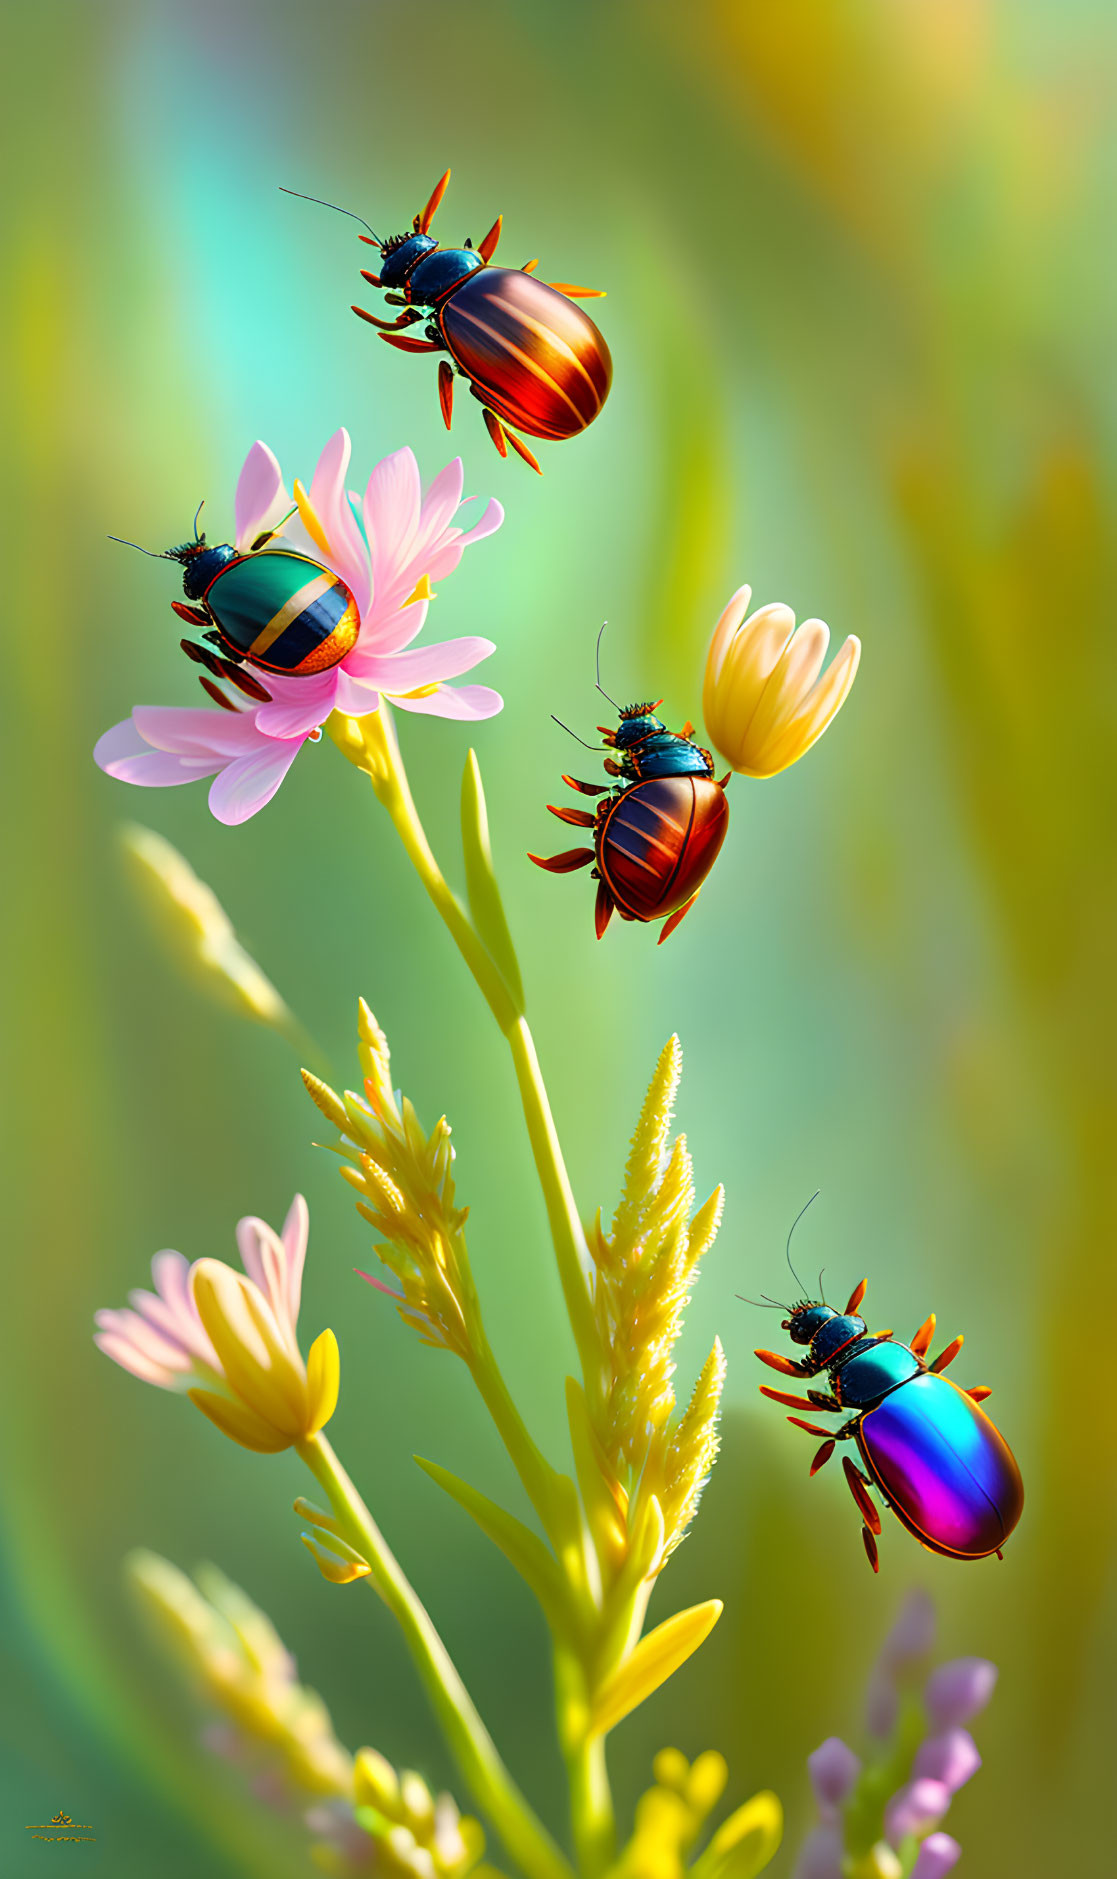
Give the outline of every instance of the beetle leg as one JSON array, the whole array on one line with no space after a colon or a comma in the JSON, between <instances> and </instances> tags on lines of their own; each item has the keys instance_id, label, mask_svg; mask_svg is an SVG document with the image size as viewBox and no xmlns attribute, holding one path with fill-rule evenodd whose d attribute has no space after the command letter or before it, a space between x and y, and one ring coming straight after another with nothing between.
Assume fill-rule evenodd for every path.
<instances>
[{"instance_id":1,"label":"beetle leg","mask_svg":"<svg viewBox=\"0 0 1117 1879\"><path fill-rule=\"evenodd\" d=\"M547 809L561 820L572 825L580 827L594 827L596 817L588 812L571 807L561 807L548 804Z\"/></svg>"},{"instance_id":2,"label":"beetle leg","mask_svg":"<svg viewBox=\"0 0 1117 1879\"><path fill-rule=\"evenodd\" d=\"M403 351L415 353L427 353L446 349L440 344L429 340L421 340L393 332L381 331L379 336L386 342Z\"/></svg>"},{"instance_id":3,"label":"beetle leg","mask_svg":"<svg viewBox=\"0 0 1117 1879\"><path fill-rule=\"evenodd\" d=\"M867 1279L863 1279L853 1291L845 1308L845 1315L857 1312L867 1292Z\"/></svg>"},{"instance_id":4,"label":"beetle leg","mask_svg":"<svg viewBox=\"0 0 1117 1879\"><path fill-rule=\"evenodd\" d=\"M829 1460L834 1452L835 1441L833 1437L822 1444L813 1457L809 1473L812 1478Z\"/></svg>"},{"instance_id":5,"label":"beetle leg","mask_svg":"<svg viewBox=\"0 0 1117 1879\"><path fill-rule=\"evenodd\" d=\"M879 1573L879 1557L875 1537L867 1525L863 1525L861 1530L864 1547L871 1567L874 1573Z\"/></svg>"},{"instance_id":6,"label":"beetle leg","mask_svg":"<svg viewBox=\"0 0 1117 1879\"><path fill-rule=\"evenodd\" d=\"M440 361L438 376L438 388L440 405L445 425L448 431L451 426L454 387L453 380L453 368L447 360Z\"/></svg>"},{"instance_id":7,"label":"beetle leg","mask_svg":"<svg viewBox=\"0 0 1117 1879\"><path fill-rule=\"evenodd\" d=\"M541 468L534 454L512 430L505 428L505 436L507 441L525 462L539 474L542 475Z\"/></svg>"},{"instance_id":8,"label":"beetle leg","mask_svg":"<svg viewBox=\"0 0 1117 1879\"><path fill-rule=\"evenodd\" d=\"M182 640L180 644L182 649L193 662L203 665L213 676L229 681L248 696L261 703L270 702L271 696L258 681L239 664L228 658L219 656L190 641Z\"/></svg>"},{"instance_id":9,"label":"beetle leg","mask_svg":"<svg viewBox=\"0 0 1117 1879\"><path fill-rule=\"evenodd\" d=\"M414 225L417 231L424 234L428 232L430 224L443 198L451 176L451 170L447 169L439 180L425 206L416 219Z\"/></svg>"},{"instance_id":10,"label":"beetle leg","mask_svg":"<svg viewBox=\"0 0 1117 1879\"><path fill-rule=\"evenodd\" d=\"M563 282L552 282L548 284L555 290L570 298L587 297L605 297L606 290L598 290Z\"/></svg>"},{"instance_id":11,"label":"beetle leg","mask_svg":"<svg viewBox=\"0 0 1117 1879\"><path fill-rule=\"evenodd\" d=\"M599 940L603 937L616 905L615 901L604 880L599 880L595 908L595 925L596 935Z\"/></svg>"},{"instance_id":12,"label":"beetle leg","mask_svg":"<svg viewBox=\"0 0 1117 1879\"><path fill-rule=\"evenodd\" d=\"M909 1347L916 1356L922 1358L925 1354L933 1339L936 1326L936 1314L932 1312L921 1325L911 1339Z\"/></svg>"},{"instance_id":13,"label":"beetle leg","mask_svg":"<svg viewBox=\"0 0 1117 1879\"><path fill-rule=\"evenodd\" d=\"M813 1435L821 1436L825 1439L830 1439L830 1432L816 1424L804 1421L798 1417L790 1416L786 1419L792 1424Z\"/></svg>"},{"instance_id":14,"label":"beetle leg","mask_svg":"<svg viewBox=\"0 0 1117 1879\"><path fill-rule=\"evenodd\" d=\"M659 935L658 944L662 944L677 927L689 912L695 903L701 889L696 889L695 893L665 921Z\"/></svg>"},{"instance_id":15,"label":"beetle leg","mask_svg":"<svg viewBox=\"0 0 1117 1879\"><path fill-rule=\"evenodd\" d=\"M588 795L598 795L607 793L609 786L586 782L563 773L562 780L575 790Z\"/></svg>"},{"instance_id":16,"label":"beetle leg","mask_svg":"<svg viewBox=\"0 0 1117 1879\"><path fill-rule=\"evenodd\" d=\"M383 331L393 331L414 325L424 317L423 313L410 307L391 321L385 321L365 311L360 314L368 323Z\"/></svg>"},{"instance_id":17,"label":"beetle leg","mask_svg":"<svg viewBox=\"0 0 1117 1879\"><path fill-rule=\"evenodd\" d=\"M181 618L193 626L210 626L212 617L203 609L186 605L177 601L171 601L172 610Z\"/></svg>"},{"instance_id":18,"label":"beetle leg","mask_svg":"<svg viewBox=\"0 0 1117 1879\"><path fill-rule=\"evenodd\" d=\"M874 1535L879 1535L881 1528L880 1516L868 1492L869 1484L866 1478L849 1457L845 1456L843 1460L843 1469L849 1488L866 1524Z\"/></svg>"},{"instance_id":19,"label":"beetle leg","mask_svg":"<svg viewBox=\"0 0 1117 1879\"><path fill-rule=\"evenodd\" d=\"M754 1354L767 1366L783 1374L798 1377L805 1377L814 1373L802 1364L781 1354L758 1348Z\"/></svg>"},{"instance_id":20,"label":"beetle leg","mask_svg":"<svg viewBox=\"0 0 1117 1879\"><path fill-rule=\"evenodd\" d=\"M968 1395L974 1402L981 1402L987 1398L992 1394L992 1390L990 1386L979 1385L968 1388L964 1393Z\"/></svg>"},{"instance_id":21,"label":"beetle leg","mask_svg":"<svg viewBox=\"0 0 1117 1879\"><path fill-rule=\"evenodd\" d=\"M238 707L213 681L203 675L199 674L199 682L210 699L227 711L238 712Z\"/></svg>"},{"instance_id":22,"label":"beetle leg","mask_svg":"<svg viewBox=\"0 0 1117 1879\"><path fill-rule=\"evenodd\" d=\"M541 867L549 871L559 873L572 872L595 861L594 849L573 849L547 858L529 854L528 858Z\"/></svg>"},{"instance_id":23,"label":"beetle leg","mask_svg":"<svg viewBox=\"0 0 1117 1879\"><path fill-rule=\"evenodd\" d=\"M499 421L491 411L486 407L483 411L484 420L491 439L498 452L503 457L507 456L507 446L503 429Z\"/></svg>"},{"instance_id":24,"label":"beetle leg","mask_svg":"<svg viewBox=\"0 0 1117 1879\"><path fill-rule=\"evenodd\" d=\"M959 1334L939 1355L929 1367L932 1373L941 1373L952 1363L961 1350L964 1340L963 1335Z\"/></svg>"},{"instance_id":25,"label":"beetle leg","mask_svg":"<svg viewBox=\"0 0 1117 1879\"><path fill-rule=\"evenodd\" d=\"M833 1397L827 1393L812 1391L805 1397L790 1394L774 1390L766 1386L759 1386L760 1392L767 1398L786 1406L829 1413L838 1411L841 1407Z\"/></svg>"},{"instance_id":26,"label":"beetle leg","mask_svg":"<svg viewBox=\"0 0 1117 1879\"><path fill-rule=\"evenodd\" d=\"M530 274L539 266L539 258L534 258L527 263L523 265L520 271Z\"/></svg>"},{"instance_id":27,"label":"beetle leg","mask_svg":"<svg viewBox=\"0 0 1117 1879\"><path fill-rule=\"evenodd\" d=\"M490 262L499 242L502 226L502 216L498 216L493 225L479 245L477 251L486 264Z\"/></svg>"}]
</instances>

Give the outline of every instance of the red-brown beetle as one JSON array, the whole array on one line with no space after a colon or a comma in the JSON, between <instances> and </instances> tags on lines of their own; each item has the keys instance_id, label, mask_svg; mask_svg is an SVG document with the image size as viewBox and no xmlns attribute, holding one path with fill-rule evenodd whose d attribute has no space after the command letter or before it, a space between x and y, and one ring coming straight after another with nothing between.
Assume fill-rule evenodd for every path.
<instances>
[{"instance_id":1,"label":"red-brown beetle","mask_svg":"<svg viewBox=\"0 0 1117 1879\"><path fill-rule=\"evenodd\" d=\"M499 216L477 248L441 249L428 230L451 176L447 169L409 232L383 241L372 231L359 239L381 249L380 273L361 270L365 281L388 290L387 303L405 308L394 321L383 321L357 305L351 310L376 328L387 342L407 352L447 352L451 357L439 365L439 396L446 427L450 428L455 370L469 382L471 391L483 406L485 422L498 453L506 457L508 443L538 472L538 459L516 434L517 429L547 440L567 439L585 429L601 411L611 384L612 360L602 333L572 299L601 296L602 291L563 282L545 283L534 278L535 259L519 270L491 267L503 223ZM414 338L399 330L425 320L425 339Z\"/></svg>"},{"instance_id":2,"label":"red-brown beetle","mask_svg":"<svg viewBox=\"0 0 1117 1879\"><path fill-rule=\"evenodd\" d=\"M547 858L531 855L530 860L552 872L571 872L593 863L598 885L594 924L600 939L615 908L623 919L647 922L664 919L658 943L662 943L689 912L721 848L728 825L727 777L714 779L712 754L692 741L689 722L680 733L670 733L654 713L653 703L622 708L617 731L599 725L606 746L618 753L619 760L607 756L604 767L609 774L623 780L623 787L612 789L564 775L563 780L580 793L604 797L594 813L547 805L561 821L593 829L594 848L578 848Z\"/></svg>"}]
</instances>

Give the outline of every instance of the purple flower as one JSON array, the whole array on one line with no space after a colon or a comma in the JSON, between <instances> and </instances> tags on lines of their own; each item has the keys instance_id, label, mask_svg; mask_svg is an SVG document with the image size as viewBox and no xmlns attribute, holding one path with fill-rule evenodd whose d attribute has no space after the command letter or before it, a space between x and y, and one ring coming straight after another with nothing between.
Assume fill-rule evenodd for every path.
<instances>
[{"instance_id":1,"label":"purple flower","mask_svg":"<svg viewBox=\"0 0 1117 1879\"><path fill-rule=\"evenodd\" d=\"M962 1728L953 1728L926 1739L918 1750L913 1767L913 1775L939 1782L948 1788L953 1796L981 1767L982 1759L970 1734Z\"/></svg>"},{"instance_id":2,"label":"purple flower","mask_svg":"<svg viewBox=\"0 0 1117 1879\"><path fill-rule=\"evenodd\" d=\"M944 1730L964 1724L984 1708L990 1699L998 1677L997 1667L991 1661L976 1657L968 1657L951 1661L939 1667L929 1678L925 1692L925 1701L928 1713L937 1729Z\"/></svg>"},{"instance_id":3,"label":"purple flower","mask_svg":"<svg viewBox=\"0 0 1117 1879\"><path fill-rule=\"evenodd\" d=\"M916 1778L897 1791L885 1807L884 1823L886 1837L896 1847L910 1835L923 1833L941 1819L950 1806L951 1792L943 1782L924 1778Z\"/></svg>"},{"instance_id":4,"label":"purple flower","mask_svg":"<svg viewBox=\"0 0 1117 1879\"><path fill-rule=\"evenodd\" d=\"M938 1832L931 1834L923 1843L909 1879L940 1879L954 1867L961 1855L961 1846L948 1834Z\"/></svg>"},{"instance_id":5,"label":"purple flower","mask_svg":"<svg viewBox=\"0 0 1117 1879\"><path fill-rule=\"evenodd\" d=\"M833 1825L823 1825L813 1830L801 1850L791 1879L842 1879L844 1847L841 1829Z\"/></svg>"},{"instance_id":6,"label":"purple flower","mask_svg":"<svg viewBox=\"0 0 1117 1879\"><path fill-rule=\"evenodd\" d=\"M908 1595L895 1622L886 1638L880 1654L880 1663L893 1671L901 1670L927 1656L934 1646L936 1629L935 1609L929 1595L916 1589Z\"/></svg>"},{"instance_id":7,"label":"purple flower","mask_svg":"<svg viewBox=\"0 0 1117 1879\"><path fill-rule=\"evenodd\" d=\"M861 1761L843 1740L837 1737L829 1737L807 1760L808 1771L823 1821L836 1819L837 1811L852 1791L861 1769Z\"/></svg>"}]
</instances>

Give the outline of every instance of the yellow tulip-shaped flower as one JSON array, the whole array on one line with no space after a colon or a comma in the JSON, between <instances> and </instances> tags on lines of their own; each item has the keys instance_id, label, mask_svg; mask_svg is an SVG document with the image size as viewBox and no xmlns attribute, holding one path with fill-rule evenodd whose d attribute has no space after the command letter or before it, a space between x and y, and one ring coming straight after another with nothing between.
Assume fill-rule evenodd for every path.
<instances>
[{"instance_id":1,"label":"yellow tulip-shaped flower","mask_svg":"<svg viewBox=\"0 0 1117 1879\"><path fill-rule=\"evenodd\" d=\"M339 1353L333 1331L321 1332L304 1363L297 1340L297 1323L309 1223L305 1201L297 1195L280 1236L261 1220L250 1216L238 1222L237 1235L244 1273L206 1257L190 1265L176 1252L162 1252L152 1261L157 1293L133 1292L130 1310L98 1312L98 1345L121 1366L162 1388L185 1389L191 1400L220 1429L243 1446L261 1452L280 1452L316 1434L335 1412L339 1385Z\"/></svg>"},{"instance_id":2,"label":"yellow tulip-shaped flower","mask_svg":"<svg viewBox=\"0 0 1117 1879\"><path fill-rule=\"evenodd\" d=\"M757 778L771 777L798 760L817 741L841 707L853 683L860 656L860 640L848 637L823 676L819 677L829 644L829 629L820 619L805 620L797 629L792 609L777 602L760 608L746 618L752 590L746 584L733 595L719 621L708 653L703 696L703 716L712 744L737 772Z\"/></svg>"}]
</instances>

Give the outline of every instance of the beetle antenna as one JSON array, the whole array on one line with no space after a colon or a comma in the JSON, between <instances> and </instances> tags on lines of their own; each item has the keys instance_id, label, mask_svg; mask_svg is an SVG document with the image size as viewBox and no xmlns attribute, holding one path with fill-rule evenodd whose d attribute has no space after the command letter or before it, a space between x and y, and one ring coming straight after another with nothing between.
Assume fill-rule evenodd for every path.
<instances>
[{"instance_id":1,"label":"beetle antenna","mask_svg":"<svg viewBox=\"0 0 1117 1879\"><path fill-rule=\"evenodd\" d=\"M760 1308L766 1308L788 1310L789 1308L769 1300L754 1300L739 1294L736 1297L741 1301Z\"/></svg>"},{"instance_id":2,"label":"beetle antenna","mask_svg":"<svg viewBox=\"0 0 1117 1879\"><path fill-rule=\"evenodd\" d=\"M821 1302L826 1303L822 1284L825 1268L820 1270L819 1279L819 1290Z\"/></svg>"},{"instance_id":3,"label":"beetle antenna","mask_svg":"<svg viewBox=\"0 0 1117 1879\"><path fill-rule=\"evenodd\" d=\"M592 751L596 754L600 754L597 746L588 743L575 733L564 723L551 713L552 720L562 728L585 748Z\"/></svg>"},{"instance_id":4,"label":"beetle antenna","mask_svg":"<svg viewBox=\"0 0 1117 1879\"><path fill-rule=\"evenodd\" d=\"M620 712L622 708L617 703L605 690L601 683L601 640L609 622L605 621L600 628L596 644L596 689Z\"/></svg>"},{"instance_id":5,"label":"beetle antenna","mask_svg":"<svg viewBox=\"0 0 1117 1879\"><path fill-rule=\"evenodd\" d=\"M801 1210L793 1222L787 1238L785 1254L789 1269L801 1291L805 1294L805 1288L790 1259L790 1245L793 1234L798 1223L814 1200L818 1197L820 1190L816 1190Z\"/></svg>"},{"instance_id":6,"label":"beetle antenna","mask_svg":"<svg viewBox=\"0 0 1117 1879\"><path fill-rule=\"evenodd\" d=\"M363 217L322 199L289 189L284 186L279 186L282 193L287 193L299 199L307 200L332 209L359 221L369 232L378 245L383 245L380 238Z\"/></svg>"},{"instance_id":7,"label":"beetle antenna","mask_svg":"<svg viewBox=\"0 0 1117 1879\"><path fill-rule=\"evenodd\" d=\"M110 535L107 539L133 548L140 552L153 558L173 558L164 551L151 551L123 538L117 538Z\"/></svg>"},{"instance_id":8,"label":"beetle antenna","mask_svg":"<svg viewBox=\"0 0 1117 1879\"><path fill-rule=\"evenodd\" d=\"M195 541L199 541L198 528L198 522L205 499L203 499L199 504L195 515L193 527L194 527L194 537Z\"/></svg>"}]
</instances>

